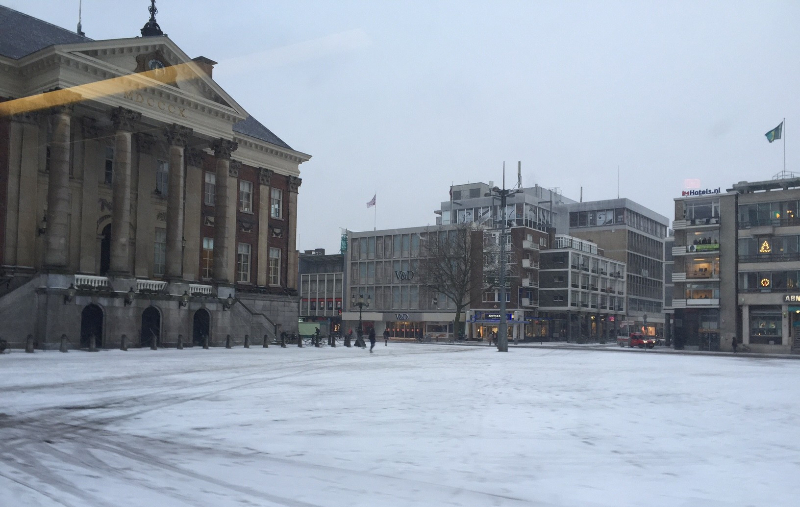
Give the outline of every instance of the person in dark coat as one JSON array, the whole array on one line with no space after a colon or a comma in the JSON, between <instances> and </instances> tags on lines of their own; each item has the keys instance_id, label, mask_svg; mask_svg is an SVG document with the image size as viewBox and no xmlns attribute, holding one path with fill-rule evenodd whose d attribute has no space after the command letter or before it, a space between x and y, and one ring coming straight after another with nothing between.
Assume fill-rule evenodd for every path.
<instances>
[{"instance_id":1,"label":"person in dark coat","mask_svg":"<svg viewBox=\"0 0 800 507\"><path fill-rule=\"evenodd\" d=\"M371 345L370 348L370 353L372 353L376 342L376 337L374 328L371 328L369 332L369 340Z\"/></svg>"},{"instance_id":2,"label":"person in dark coat","mask_svg":"<svg viewBox=\"0 0 800 507\"><path fill-rule=\"evenodd\" d=\"M384 330L383 335L385 342L385 346L388 346L389 333L388 328Z\"/></svg>"}]
</instances>

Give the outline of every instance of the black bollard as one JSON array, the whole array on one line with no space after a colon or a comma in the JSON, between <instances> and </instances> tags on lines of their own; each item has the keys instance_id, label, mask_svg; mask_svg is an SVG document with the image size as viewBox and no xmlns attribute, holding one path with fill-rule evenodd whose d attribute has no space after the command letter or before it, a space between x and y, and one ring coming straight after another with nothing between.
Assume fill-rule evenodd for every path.
<instances>
[{"instance_id":1,"label":"black bollard","mask_svg":"<svg viewBox=\"0 0 800 507\"><path fill-rule=\"evenodd\" d=\"M179 334L178 337L177 348L178 350L182 350L183 348L183 339L182 334Z\"/></svg>"},{"instance_id":2,"label":"black bollard","mask_svg":"<svg viewBox=\"0 0 800 507\"><path fill-rule=\"evenodd\" d=\"M60 346L59 351L63 353L64 353L68 352L67 343L67 338L66 334L62 334L62 335L60 339Z\"/></svg>"},{"instance_id":3,"label":"black bollard","mask_svg":"<svg viewBox=\"0 0 800 507\"><path fill-rule=\"evenodd\" d=\"M331 335L330 337L331 347L336 347L336 339L334 335Z\"/></svg>"},{"instance_id":4,"label":"black bollard","mask_svg":"<svg viewBox=\"0 0 800 507\"><path fill-rule=\"evenodd\" d=\"M89 351L91 352L95 352L97 351L96 344L96 338L94 334L91 334L89 338Z\"/></svg>"},{"instance_id":5,"label":"black bollard","mask_svg":"<svg viewBox=\"0 0 800 507\"><path fill-rule=\"evenodd\" d=\"M203 338L203 349L209 349L209 339L208 335L204 335Z\"/></svg>"},{"instance_id":6,"label":"black bollard","mask_svg":"<svg viewBox=\"0 0 800 507\"><path fill-rule=\"evenodd\" d=\"M157 350L157 343L156 338L157 337L153 336L150 347L151 350Z\"/></svg>"},{"instance_id":7,"label":"black bollard","mask_svg":"<svg viewBox=\"0 0 800 507\"><path fill-rule=\"evenodd\" d=\"M227 335L226 340L226 347L227 349L231 349L232 347L231 340L231 336L229 335Z\"/></svg>"},{"instance_id":8,"label":"black bollard","mask_svg":"<svg viewBox=\"0 0 800 507\"><path fill-rule=\"evenodd\" d=\"M34 342L33 337L30 333L27 337L26 342L25 352L28 353L34 353Z\"/></svg>"},{"instance_id":9,"label":"black bollard","mask_svg":"<svg viewBox=\"0 0 800 507\"><path fill-rule=\"evenodd\" d=\"M269 342L268 335L266 334L264 334L263 339L263 345L262 343L263 348L268 348Z\"/></svg>"},{"instance_id":10,"label":"black bollard","mask_svg":"<svg viewBox=\"0 0 800 507\"><path fill-rule=\"evenodd\" d=\"M125 334L122 334L121 339L120 350L122 351L126 351L128 350L127 337Z\"/></svg>"},{"instance_id":11,"label":"black bollard","mask_svg":"<svg viewBox=\"0 0 800 507\"><path fill-rule=\"evenodd\" d=\"M347 348L351 347L351 336L349 333L345 335L344 344Z\"/></svg>"},{"instance_id":12,"label":"black bollard","mask_svg":"<svg viewBox=\"0 0 800 507\"><path fill-rule=\"evenodd\" d=\"M281 346L282 348L286 348L286 334L287 333L283 332L281 334Z\"/></svg>"},{"instance_id":13,"label":"black bollard","mask_svg":"<svg viewBox=\"0 0 800 507\"><path fill-rule=\"evenodd\" d=\"M244 348L250 348L249 339L249 335L245 335L244 342Z\"/></svg>"},{"instance_id":14,"label":"black bollard","mask_svg":"<svg viewBox=\"0 0 800 507\"><path fill-rule=\"evenodd\" d=\"M296 336L297 338L298 347L301 348L303 347L302 338L302 336L298 334L296 335L293 333L292 337Z\"/></svg>"}]
</instances>

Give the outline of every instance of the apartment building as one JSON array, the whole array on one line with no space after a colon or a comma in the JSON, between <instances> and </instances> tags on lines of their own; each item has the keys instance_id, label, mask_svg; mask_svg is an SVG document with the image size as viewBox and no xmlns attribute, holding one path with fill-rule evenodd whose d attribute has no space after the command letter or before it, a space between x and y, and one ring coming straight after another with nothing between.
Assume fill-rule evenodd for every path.
<instances>
[{"instance_id":1,"label":"apartment building","mask_svg":"<svg viewBox=\"0 0 800 507\"><path fill-rule=\"evenodd\" d=\"M596 244L566 235L556 235L551 249L541 252L539 300L539 315L550 324L549 335L555 340L580 341L614 339L625 316L626 274L626 264L606 257Z\"/></svg>"}]
</instances>

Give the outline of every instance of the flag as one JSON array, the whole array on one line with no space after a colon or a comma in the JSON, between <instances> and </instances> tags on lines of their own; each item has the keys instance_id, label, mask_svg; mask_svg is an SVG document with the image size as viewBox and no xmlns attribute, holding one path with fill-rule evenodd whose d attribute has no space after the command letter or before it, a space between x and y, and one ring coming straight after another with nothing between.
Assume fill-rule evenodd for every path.
<instances>
[{"instance_id":1,"label":"flag","mask_svg":"<svg viewBox=\"0 0 800 507\"><path fill-rule=\"evenodd\" d=\"M371 200L366 204L367 208L370 208L375 206L376 204L376 193Z\"/></svg>"},{"instance_id":2,"label":"flag","mask_svg":"<svg viewBox=\"0 0 800 507\"><path fill-rule=\"evenodd\" d=\"M782 129L783 125L782 121L776 128L766 133L765 135L768 140L771 144L774 140L781 139Z\"/></svg>"}]
</instances>

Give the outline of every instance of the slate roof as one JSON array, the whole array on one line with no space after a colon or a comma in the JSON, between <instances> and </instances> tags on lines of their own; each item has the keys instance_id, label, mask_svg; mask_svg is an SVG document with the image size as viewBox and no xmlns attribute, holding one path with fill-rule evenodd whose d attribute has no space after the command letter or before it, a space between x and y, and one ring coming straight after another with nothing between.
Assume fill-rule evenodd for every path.
<instances>
[{"instance_id":1,"label":"slate roof","mask_svg":"<svg viewBox=\"0 0 800 507\"><path fill-rule=\"evenodd\" d=\"M89 38L39 19L4 6L0 6L0 55L14 59L18 59L53 45L70 44L89 42L94 40ZM233 131L245 135L288 149L292 148L254 118L250 116L245 120L239 122L233 126Z\"/></svg>"},{"instance_id":2,"label":"slate roof","mask_svg":"<svg viewBox=\"0 0 800 507\"><path fill-rule=\"evenodd\" d=\"M0 55L14 59L18 59L50 46L61 44L72 44L92 41L93 40L73 32L9 8L0 5Z\"/></svg>"},{"instance_id":3,"label":"slate roof","mask_svg":"<svg viewBox=\"0 0 800 507\"><path fill-rule=\"evenodd\" d=\"M292 149L291 147L279 138L267 128L250 115L248 118L233 125L233 131L245 135L288 149Z\"/></svg>"}]
</instances>

